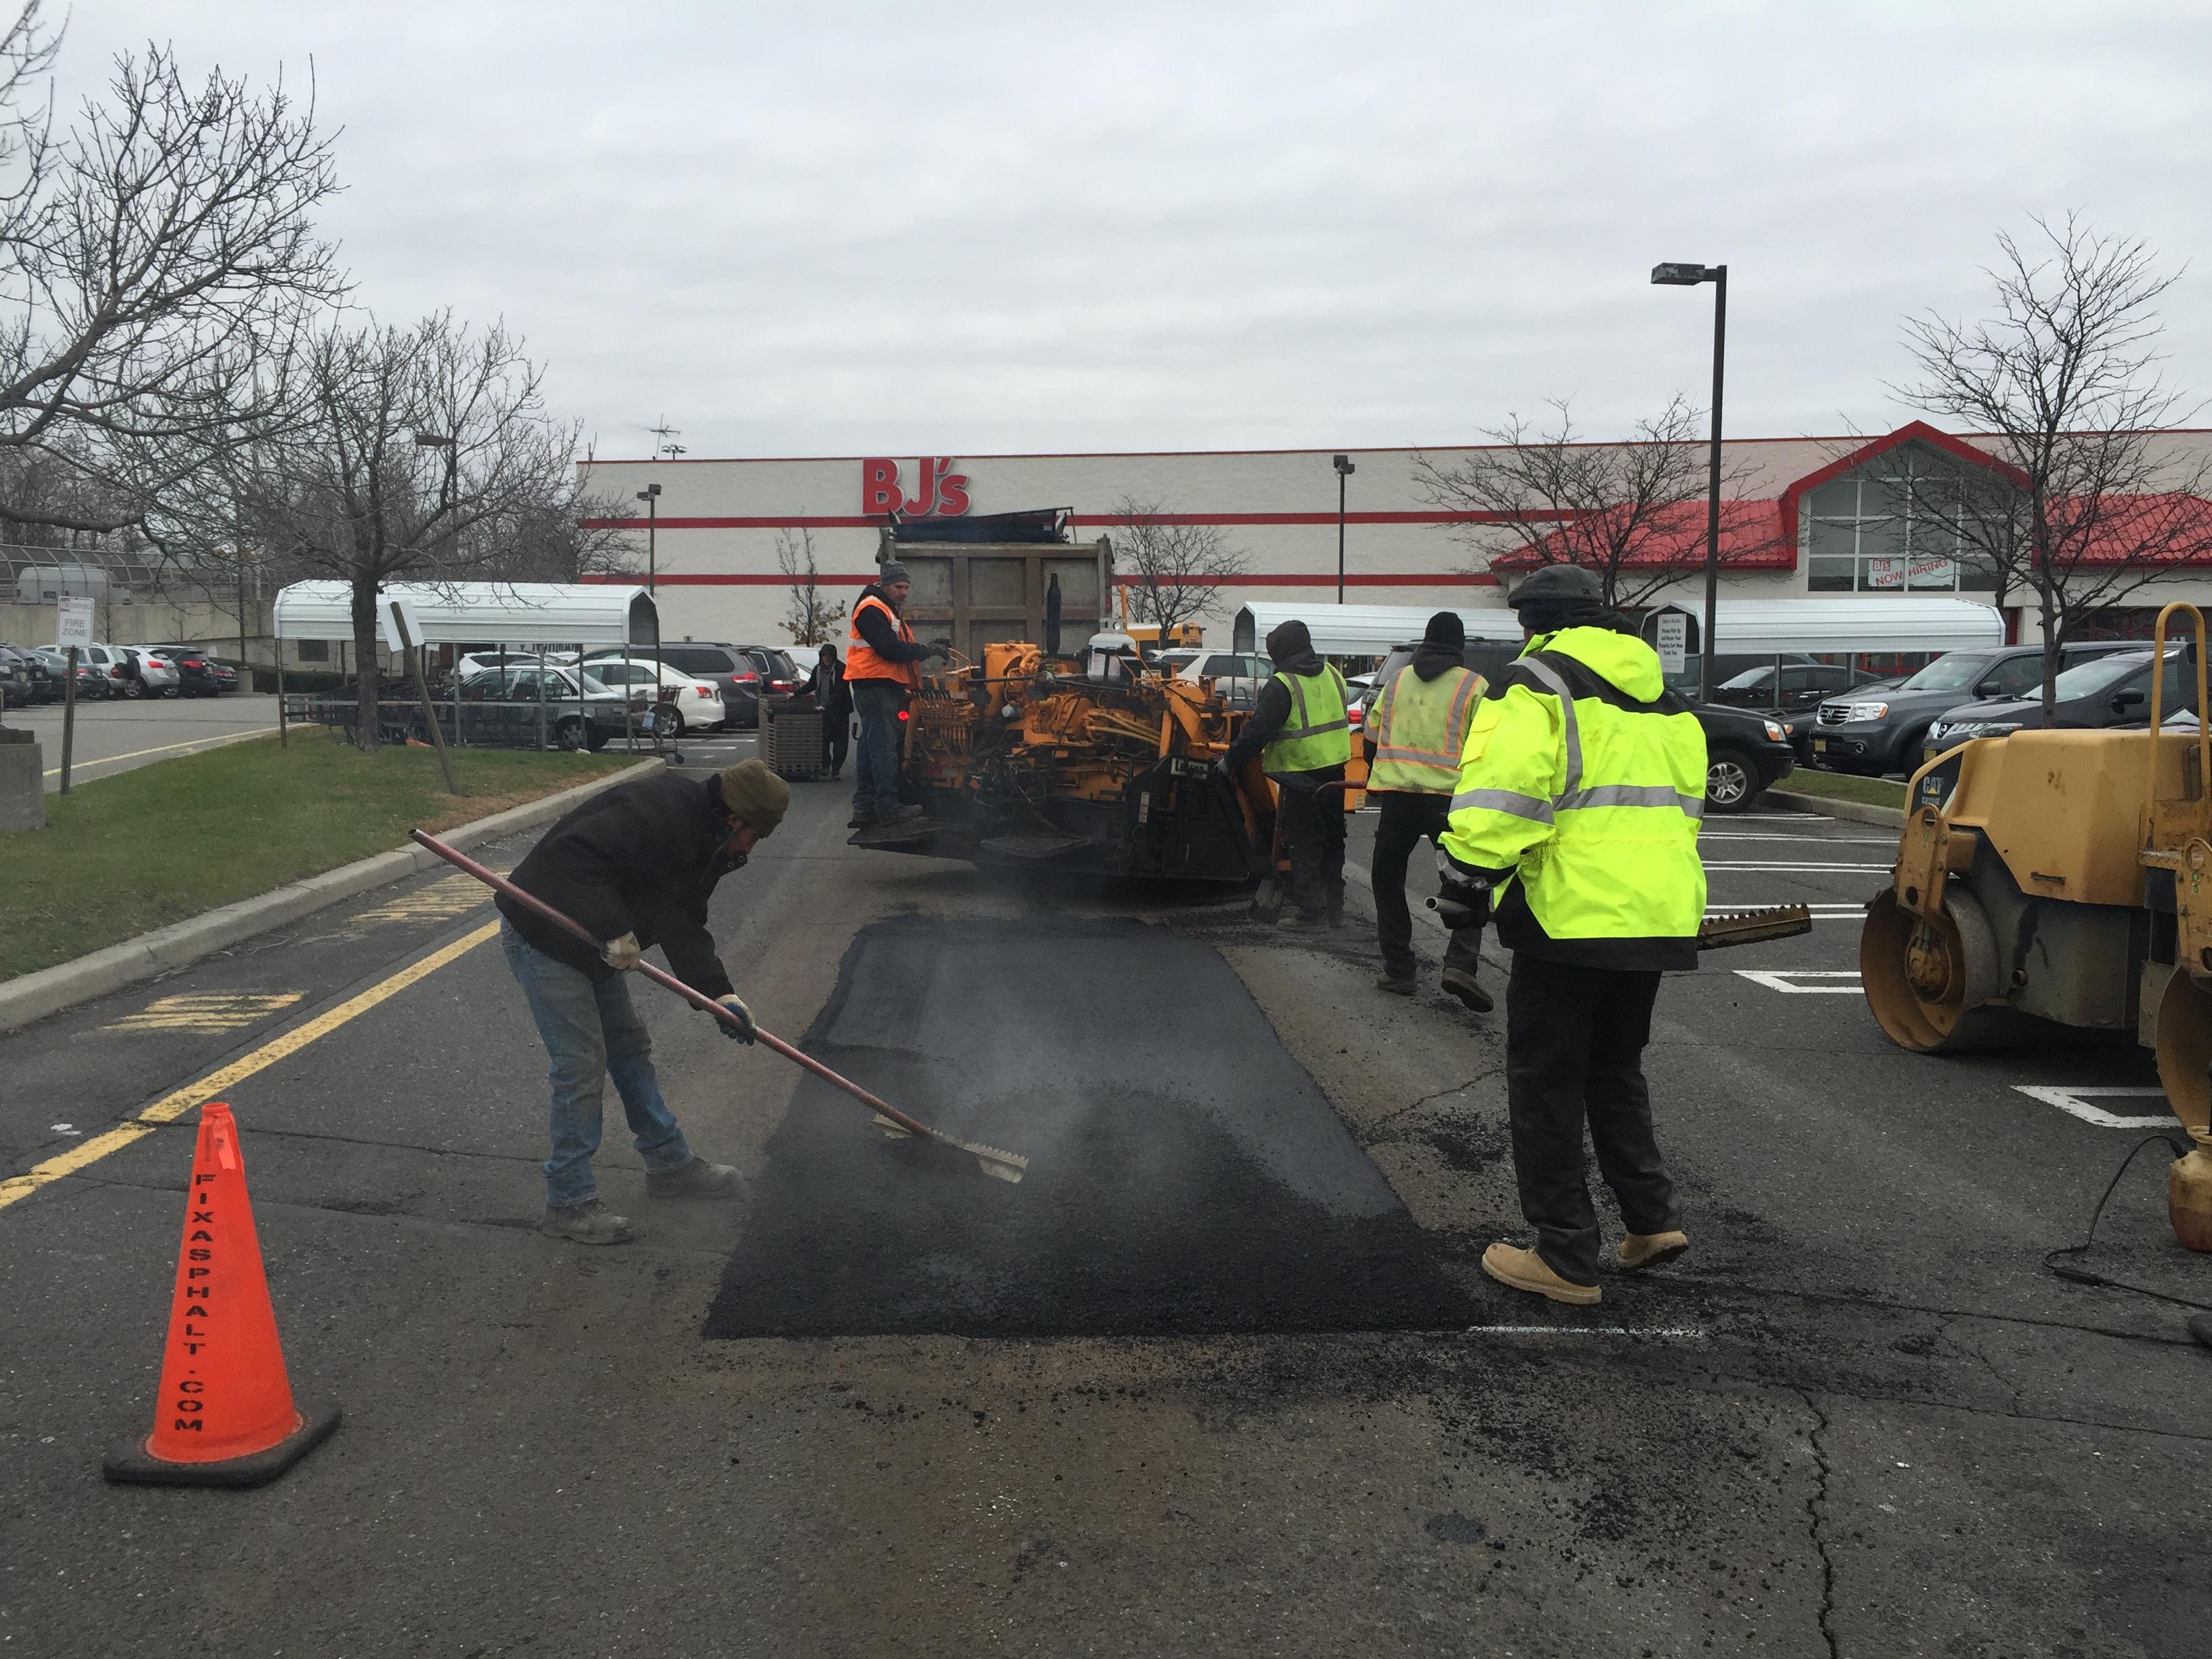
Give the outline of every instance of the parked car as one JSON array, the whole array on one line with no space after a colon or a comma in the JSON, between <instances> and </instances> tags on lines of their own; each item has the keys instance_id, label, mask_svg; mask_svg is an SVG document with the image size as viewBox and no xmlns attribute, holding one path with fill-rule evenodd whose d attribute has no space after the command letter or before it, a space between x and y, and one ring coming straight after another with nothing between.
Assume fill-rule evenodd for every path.
<instances>
[{"instance_id":1,"label":"parked car","mask_svg":"<svg viewBox=\"0 0 2212 1659\"><path fill-rule=\"evenodd\" d=\"M2093 658L2062 672L2055 681L2054 726L2070 729L2101 729L2147 725L2149 720L2154 657L2151 649L2139 648ZM2039 727L2044 721L2040 686L2017 698L1984 699L1957 707L1930 726L1922 756L1923 761L1975 738L2002 737L2025 727ZM2178 712L2185 721L2195 720L2195 678L2184 648L2169 646L2163 667L2160 702L2168 718Z\"/></svg>"},{"instance_id":2,"label":"parked car","mask_svg":"<svg viewBox=\"0 0 2212 1659\"><path fill-rule=\"evenodd\" d=\"M77 648L79 664L95 668L103 695L134 698L143 695L145 688L139 676L126 671L129 648L101 641ZM80 678L79 695L85 693L83 677Z\"/></svg>"},{"instance_id":3,"label":"parked car","mask_svg":"<svg viewBox=\"0 0 2212 1659\"><path fill-rule=\"evenodd\" d=\"M1264 656L1208 651L1194 654L1175 673L1177 678L1191 684L1211 680L1216 691L1231 708L1250 708L1255 705L1258 694L1275 672L1272 661Z\"/></svg>"},{"instance_id":4,"label":"parked car","mask_svg":"<svg viewBox=\"0 0 2212 1659\"><path fill-rule=\"evenodd\" d=\"M1807 708L1839 693L1853 692L1879 679L1874 673L1852 669L1847 665L1784 662L1778 666L1771 661L1739 672L1715 687L1714 702L1779 713Z\"/></svg>"},{"instance_id":5,"label":"parked car","mask_svg":"<svg viewBox=\"0 0 2212 1659\"><path fill-rule=\"evenodd\" d=\"M137 662L139 670L138 681L144 696L173 699L181 695L182 674L173 661L159 648L137 646L121 647Z\"/></svg>"},{"instance_id":6,"label":"parked car","mask_svg":"<svg viewBox=\"0 0 2212 1659\"><path fill-rule=\"evenodd\" d=\"M633 646L629 653L630 657L652 656L684 673L716 684L727 709L728 724L732 727L757 726L761 696L793 696L805 681L795 662L780 648L687 640L647 651ZM604 653L601 657L619 658L620 653Z\"/></svg>"},{"instance_id":7,"label":"parked car","mask_svg":"<svg viewBox=\"0 0 2212 1659\"><path fill-rule=\"evenodd\" d=\"M165 656L179 674L179 694L185 697L217 696L222 688L217 670L229 675L231 689L234 690L238 680L234 671L216 662L204 648L182 643L149 647Z\"/></svg>"},{"instance_id":8,"label":"parked car","mask_svg":"<svg viewBox=\"0 0 2212 1659\"><path fill-rule=\"evenodd\" d=\"M632 731L641 735L659 725L665 735L681 736L681 723L670 726L667 706L632 708L632 692L605 684L588 670L579 678L574 668L520 666L492 668L461 681L458 700L463 703L547 704L547 737L560 748L596 750Z\"/></svg>"},{"instance_id":9,"label":"parked car","mask_svg":"<svg viewBox=\"0 0 2212 1659\"><path fill-rule=\"evenodd\" d=\"M453 673L464 681L489 670L501 668L533 668L547 665L570 665L575 660L575 653L547 653L501 649L489 649L465 653L457 659Z\"/></svg>"},{"instance_id":10,"label":"parked car","mask_svg":"<svg viewBox=\"0 0 2212 1659\"><path fill-rule=\"evenodd\" d=\"M675 711L676 721L671 735L680 736L689 729L725 729L732 723L721 685L686 673L672 665L646 658L608 655L586 658L584 671L612 688L644 691L658 690L655 700L665 702Z\"/></svg>"},{"instance_id":11,"label":"parked car","mask_svg":"<svg viewBox=\"0 0 2212 1659\"><path fill-rule=\"evenodd\" d=\"M1876 775L1917 770L1927 734L1935 722L1964 704L1978 700L2021 697L2039 689L2044 667L2041 645L1954 651L1936 659L1890 690L1875 695L1856 692L1819 704L1811 742L1814 763L1835 770ZM2114 653L2144 650L2141 641L2094 641L2067 645L2061 661L2069 669Z\"/></svg>"},{"instance_id":12,"label":"parked car","mask_svg":"<svg viewBox=\"0 0 2212 1659\"><path fill-rule=\"evenodd\" d=\"M7 707L27 707L58 700L63 696L63 678L33 651L0 644L0 685L4 685Z\"/></svg>"},{"instance_id":13,"label":"parked car","mask_svg":"<svg viewBox=\"0 0 2212 1659\"><path fill-rule=\"evenodd\" d=\"M104 699L112 694L105 667L92 664L81 651L76 669L77 696L81 699ZM58 688L64 688L69 671L66 656L61 651L48 647L34 647L32 653L46 664Z\"/></svg>"}]
</instances>

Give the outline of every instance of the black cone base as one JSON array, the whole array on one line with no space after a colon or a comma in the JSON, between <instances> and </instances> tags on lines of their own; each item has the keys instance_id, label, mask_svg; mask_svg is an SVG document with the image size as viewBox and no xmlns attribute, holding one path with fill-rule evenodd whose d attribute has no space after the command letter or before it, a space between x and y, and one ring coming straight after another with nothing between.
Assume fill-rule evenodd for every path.
<instances>
[{"instance_id":1,"label":"black cone base","mask_svg":"<svg viewBox=\"0 0 2212 1659\"><path fill-rule=\"evenodd\" d=\"M341 1421L342 1411L336 1404L318 1405L302 1402L297 1407L303 1419L301 1426L282 1442L262 1451L232 1459L209 1462L174 1462L152 1457L146 1449L144 1436L110 1450L102 1460L103 1475L111 1483L244 1488L264 1485L283 1474L331 1433Z\"/></svg>"}]
</instances>

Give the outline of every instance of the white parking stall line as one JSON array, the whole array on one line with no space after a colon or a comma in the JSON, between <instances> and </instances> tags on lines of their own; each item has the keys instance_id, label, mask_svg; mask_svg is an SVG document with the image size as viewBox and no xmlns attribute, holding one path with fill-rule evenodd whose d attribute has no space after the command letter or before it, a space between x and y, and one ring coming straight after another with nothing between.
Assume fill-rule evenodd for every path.
<instances>
[{"instance_id":1,"label":"white parking stall line","mask_svg":"<svg viewBox=\"0 0 2212 1659\"><path fill-rule=\"evenodd\" d=\"M1890 873L1894 866L1889 864L1870 864L1853 862L1783 861L1725 861L1707 860L1703 862L1706 871L1781 873L1814 873L1826 872Z\"/></svg>"},{"instance_id":2,"label":"white parking stall line","mask_svg":"<svg viewBox=\"0 0 2212 1659\"><path fill-rule=\"evenodd\" d=\"M1729 815L1728 821L1733 823L1764 822L1779 822L1796 823L1826 823L1837 821L1825 815L1802 812L1784 812L1781 813L1734 813Z\"/></svg>"},{"instance_id":3,"label":"white parking stall line","mask_svg":"<svg viewBox=\"0 0 2212 1659\"><path fill-rule=\"evenodd\" d=\"M2091 1103L2092 1099L2154 1099L2164 1103L2165 1091L2157 1087L2014 1085L2017 1091L2097 1127L2126 1129L2143 1129L2173 1127L2178 1120L2169 1109L2151 1116L2118 1115Z\"/></svg>"},{"instance_id":4,"label":"white parking stall line","mask_svg":"<svg viewBox=\"0 0 2212 1659\"><path fill-rule=\"evenodd\" d=\"M1802 836L1777 834L1739 834L1707 830L1699 835L1699 842L1777 842L1813 847L1872 845L1891 847L1897 846L1898 837Z\"/></svg>"},{"instance_id":5,"label":"white parking stall line","mask_svg":"<svg viewBox=\"0 0 2212 1659\"><path fill-rule=\"evenodd\" d=\"M1856 969L1734 969L1737 975L1776 991L1790 994L1839 994L1854 995L1860 994L1859 971ZM1799 981L1844 981L1847 983L1796 983Z\"/></svg>"}]
</instances>

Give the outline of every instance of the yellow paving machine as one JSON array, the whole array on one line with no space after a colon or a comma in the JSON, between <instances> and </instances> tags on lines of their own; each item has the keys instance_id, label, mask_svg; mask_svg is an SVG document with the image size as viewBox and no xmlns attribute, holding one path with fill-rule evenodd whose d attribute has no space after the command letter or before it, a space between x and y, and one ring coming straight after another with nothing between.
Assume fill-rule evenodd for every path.
<instances>
[{"instance_id":1,"label":"yellow paving machine","mask_svg":"<svg viewBox=\"0 0 2212 1659\"><path fill-rule=\"evenodd\" d=\"M1861 945L1861 982L1875 1018L1893 1042L1921 1053L2026 1046L2063 1030L2132 1037L2154 1049L2165 1096L2197 1148L2173 1166L2171 1211L2178 1237L2192 1249L2212 1250L2212 726L2207 726L2205 622L2194 606L2175 603L2160 611L2153 639L2156 662L2167 662L2167 622L2183 612L2194 623L2195 720L2166 727L2166 673L2154 674L2148 729L2027 731L1971 741L1932 759L1912 776L1892 886L1869 902Z\"/></svg>"}]
</instances>

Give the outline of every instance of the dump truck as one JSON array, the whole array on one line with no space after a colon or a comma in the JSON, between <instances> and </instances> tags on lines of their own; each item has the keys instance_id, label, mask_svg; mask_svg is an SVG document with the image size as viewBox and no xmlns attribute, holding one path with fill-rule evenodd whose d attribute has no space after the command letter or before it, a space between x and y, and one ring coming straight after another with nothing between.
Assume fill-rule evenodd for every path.
<instances>
[{"instance_id":1,"label":"dump truck","mask_svg":"<svg viewBox=\"0 0 2212 1659\"><path fill-rule=\"evenodd\" d=\"M2133 730L2026 730L1971 741L1941 754L1912 775L1892 884L1869 902L1860 946L1862 988L1882 1031L1902 1048L1928 1054L2037 1044L2063 1032L2136 1041L2152 1048L2167 1101L2197 1146L2174 1165L2171 1190L2175 1231L2191 1249L2212 1249L2212 728L2202 716L2167 727L2163 674L2154 677L2149 726ZM2161 611L2154 635L2158 660L2166 661L2168 619L2184 612L2194 623L2195 708L2205 710L2205 623L2194 606L2176 603Z\"/></svg>"}]
</instances>

